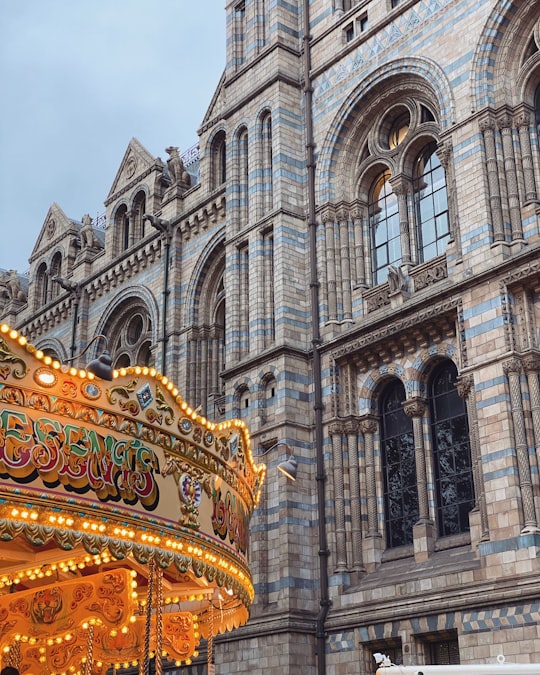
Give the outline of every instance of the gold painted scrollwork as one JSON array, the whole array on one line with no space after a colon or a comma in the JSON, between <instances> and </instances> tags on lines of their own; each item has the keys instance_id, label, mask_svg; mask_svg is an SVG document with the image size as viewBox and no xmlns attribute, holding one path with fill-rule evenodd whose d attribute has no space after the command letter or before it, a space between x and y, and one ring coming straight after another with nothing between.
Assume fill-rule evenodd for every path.
<instances>
[{"instance_id":1,"label":"gold painted scrollwork","mask_svg":"<svg viewBox=\"0 0 540 675\"><path fill-rule=\"evenodd\" d=\"M27 373L29 369L25 362L21 358L17 356L10 350L6 341L0 338L0 362L2 365L0 368L0 377L5 380L10 373L17 379L22 379Z\"/></svg>"}]
</instances>

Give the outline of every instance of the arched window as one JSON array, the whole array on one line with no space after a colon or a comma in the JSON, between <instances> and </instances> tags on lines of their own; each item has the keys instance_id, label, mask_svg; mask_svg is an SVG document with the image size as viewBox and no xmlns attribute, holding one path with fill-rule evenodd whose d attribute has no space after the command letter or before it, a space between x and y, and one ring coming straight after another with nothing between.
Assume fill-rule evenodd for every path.
<instances>
[{"instance_id":1,"label":"arched window","mask_svg":"<svg viewBox=\"0 0 540 675\"><path fill-rule=\"evenodd\" d=\"M146 194L141 189L134 198L132 213L133 211L133 231L135 238L143 238L145 234L145 222L143 218L146 208Z\"/></svg>"},{"instance_id":2,"label":"arched window","mask_svg":"<svg viewBox=\"0 0 540 675\"><path fill-rule=\"evenodd\" d=\"M53 257L51 263L49 277L50 275L51 280L57 277L62 275L62 256L60 252L56 252ZM58 296L62 288L56 283L50 283L50 300Z\"/></svg>"},{"instance_id":3,"label":"arched window","mask_svg":"<svg viewBox=\"0 0 540 675\"><path fill-rule=\"evenodd\" d=\"M404 413L405 390L403 384L396 380L387 386L383 392L380 401L381 443L384 489L385 523L387 548L391 548L412 543L413 539L413 526L418 520L419 512L414 444L412 420Z\"/></svg>"},{"instance_id":4,"label":"arched window","mask_svg":"<svg viewBox=\"0 0 540 675\"><path fill-rule=\"evenodd\" d=\"M225 183L226 179L226 139L225 132L221 131L216 134L212 144L212 156L211 163L212 188L214 189Z\"/></svg>"},{"instance_id":5,"label":"arched window","mask_svg":"<svg viewBox=\"0 0 540 675\"><path fill-rule=\"evenodd\" d=\"M368 207L372 246L372 266L373 284L383 283L387 277L388 266L400 263L402 254L401 250L399 216L397 199L392 190L390 179L391 175L389 170L385 170L375 179L370 190Z\"/></svg>"},{"instance_id":6,"label":"arched window","mask_svg":"<svg viewBox=\"0 0 540 675\"><path fill-rule=\"evenodd\" d=\"M116 239L119 244L119 252L126 250L130 244L130 240L129 221L127 213L127 206L123 203L117 210L114 218Z\"/></svg>"},{"instance_id":7,"label":"arched window","mask_svg":"<svg viewBox=\"0 0 540 675\"><path fill-rule=\"evenodd\" d=\"M436 145L433 141L423 149L416 159L414 164L413 183L414 199L417 217L417 229L419 256L420 262L428 260L444 253L450 234L449 228L448 207L445 173L436 154Z\"/></svg>"},{"instance_id":8,"label":"arched window","mask_svg":"<svg viewBox=\"0 0 540 675\"><path fill-rule=\"evenodd\" d=\"M240 134L238 138L238 151L239 173L239 186L240 192L239 196L240 202L240 210L242 222L242 225L246 225L248 220L249 206L248 191L249 187L248 146L248 133L245 128Z\"/></svg>"},{"instance_id":9,"label":"arched window","mask_svg":"<svg viewBox=\"0 0 540 675\"><path fill-rule=\"evenodd\" d=\"M437 519L439 536L446 536L465 532L469 530L469 520L468 515L474 505L474 492L468 424L464 400L458 395L455 385L457 370L452 362L446 361L433 372L430 383L431 429L434 462L435 486L437 505Z\"/></svg>"},{"instance_id":10,"label":"arched window","mask_svg":"<svg viewBox=\"0 0 540 675\"><path fill-rule=\"evenodd\" d=\"M132 301L126 300L115 312L105 328L104 333L109 336L114 367L118 368L138 365L143 366L154 366L151 348L152 342L152 322L145 307L134 298Z\"/></svg>"},{"instance_id":11,"label":"arched window","mask_svg":"<svg viewBox=\"0 0 540 675\"><path fill-rule=\"evenodd\" d=\"M261 126L262 148L262 162L263 180L264 208L265 213L271 210L273 206L273 163L272 140L272 118L269 112L263 118Z\"/></svg>"},{"instance_id":12,"label":"arched window","mask_svg":"<svg viewBox=\"0 0 540 675\"><path fill-rule=\"evenodd\" d=\"M37 287L35 296L36 300L36 309L46 304L48 300L49 277L46 263L44 262L39 265L36 276L36 281Z\"/></svg>"}]
</instances>

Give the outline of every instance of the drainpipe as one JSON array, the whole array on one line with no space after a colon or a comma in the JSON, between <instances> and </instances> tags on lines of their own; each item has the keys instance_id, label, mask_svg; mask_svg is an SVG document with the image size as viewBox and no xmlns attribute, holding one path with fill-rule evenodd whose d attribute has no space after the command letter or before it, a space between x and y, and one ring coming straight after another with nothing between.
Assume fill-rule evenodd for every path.
<instances>
[{"instance_id":1,"label":"drainpipe","mask_svg":"<svg viewBox=\"0 0 540 675\"><path fill-rule=\"evenodd\" d=\"M76 350L76 338L78 319L79 306L82 293L82 291L80 283L69 280L59 276L52 277L52 281L59 284L63 289L68 291L73 300L73 307L72 330L70 350L70 355L71 359L74 359Z\"/></svg>"},{"instance_id":2,"label":"drainpipe","mask_svg":"<svg viewBox=\"0 0 540 675\"><path fill-rule=\"evenodd\" d=\"M164 264L164 276L162 296L163 296L162 305L162 341L161 372L162 376L166 374L166 354L168 339L167 321L168 313L168 297L170 293L169 284L169 273L170 247L172 236L172 225L170 221L148 214L143 214L143 221L148 220L154 228L162 234L165 249Z\"/></svg>"},{"instance_id":3,"label":"drainpipe","mask_svg":"<svg viewBox=\"0 0 540 675\"><path fill-rule=\"evenodd\" d=\"M306 133L306 151L308 186L308 209L310 284L314 396L314 436L316 455L316 474L318 519L319 571L319 608L316 625L317 667L317 675L326 675L326 636L325 623L331 602L329 598L328 562L329 552L327 542L325 504L325 483L326 479L324 461L323 438L323 422L322 375L320 353L321 340L320 333L319 300L319 287L317 267L317 229L315 199L315 173L316 165L314 151L312 97L310 33L309 0L304 0L303 6L304 24L303 38L304 68L305 123Z\"/></svg>"}]
</instances>

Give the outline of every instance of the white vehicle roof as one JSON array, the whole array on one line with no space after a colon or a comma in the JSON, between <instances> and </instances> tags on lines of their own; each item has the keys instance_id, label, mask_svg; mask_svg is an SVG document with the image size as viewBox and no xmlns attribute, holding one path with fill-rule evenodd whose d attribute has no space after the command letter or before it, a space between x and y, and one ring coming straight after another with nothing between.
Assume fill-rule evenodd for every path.
<instances>
[{"instance_id":1,"label":"white vehicle roof","mask_svg":"<svg viewBox=\"0 0 540 675\"><path fill-rule=\"evenodd\" d=\"M492 664L450 665L430 665L398 666L394 665L381 667L376 671L377 675L534 675L540 675L540 664L515 664L504 662L499 662Z\"/></svg>"}]
</instances>

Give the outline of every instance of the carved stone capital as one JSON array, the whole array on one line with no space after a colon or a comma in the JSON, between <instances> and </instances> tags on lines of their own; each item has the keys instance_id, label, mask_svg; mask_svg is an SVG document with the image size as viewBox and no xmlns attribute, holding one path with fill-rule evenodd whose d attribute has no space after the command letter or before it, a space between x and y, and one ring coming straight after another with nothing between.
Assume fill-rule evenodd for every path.
<instances>
[{"instance_id":1,"label":"carved stone capital","mask_svg":"<svg viewBox=\"0 0 540 675\"><path fill-rule=\"evenodd\" d=\"M338 222L343 222L348 220L348 208L345 207L345 205L339 205L336 210L336 215Z\"/></svg>"},{"instance_id":2,"label":"carved stone capital","mask_svg":"<svg viewBox=\"0 0 540 675\"><path fill-rule=\"evenodd\" d=\"M448 167L453 151L453 147L451 142L448 140L438 144L436 153L445 171Z\"/></svg>"},{"instance_id":3,"label":"carved stone capital","mask_svg":"<svg viewBox=\"0 0 540 675\"><path fill-rule=\"evenodd\" d=\"M344 422L343 428L345 433L348 435L354 435L358 433L359 427L359 420L351 418Z\"/></svg>"},{"instance_id":4,"label":"carved stone capital","mask_svg":"<svg viewBox=\"0 0 540 675\"><path fill-rule=\"evenodd\" d=\"M496 126L494 121L491 117L487 117L481 120L480 119L479 125L480 129L482 132L495 130Z\"/></svg>"},{"instance_id":5,"label":"carved stone capital","mask_svg":"<svg viewBox=\"0 0 540 675\"><path fill-rule=\"evenodd\" d=\"M536 352L532 352L525 355L523 359L523 366L526 372L540 372L540 353Z\"/></svg>"},{"instance_id":6,"label":"carved stone capital","mask_svg":"<svg viewBox=\"0 0 540 675\"><path fill-rule=\"evenodd\" d=\"M499 129L508 129L512 127L512 118L508 113L504 113L498 117L497 120L497 124Z\"/></svg>"},{"instance_id":7,"label":"carved stone capital","mask_svg":"<svg viewBox=\"0 0 540 675\"><path fill-rule=\"evenodd\" d=\"M474 385L474 378L470 375L466 375L458 378L456 382L456 387L458 394L461 398L467 398L472 389Z\"/></svg>"},{"instance_id":8,"label":"carved stone capital","mask_svg":"<svg viewBox=\"0 0 540 675\"><path fill-rule=\"evenodd\" d=\"M513 373L517 373L517 374L521 373L522 369L522 363L520 359L516 357L513 357L503 363L503 370L506 375Z\"/></svg>"},{"instance_id":9,"label":"carved stone capital","mask_svg":"<svg viewBox=\"0 0 540 675\"><path fill-rule=\"evenodd\" d=\"M353 204L350 211L351 217L354 221L363 219L363 215L365 211L364 207L360 204L358 203L354 203L356 204Z\"/></svg>"},{"instance_id":10,"label":"carved stone capital","mask_svg":"<svg viewBox=\"0 0 540 675\"><path fill-rule=\"evenodd\" d=\"M517 128L529 127L531 123L531 115L529 111L522 111L515 117L515 123Z\"/></svg>"},{"instance_id":11,"label":"carved stone capital","mask_svg":"<svg viewBox=\"0 0 540 675\"><path fill-rule=\"evenodd\" d=\"M426 408L426 403L425 399L415 397L404 402L403 407L405 414L410 417L421 417L424 415Z\"/></svg>"},{"instance_id":12,"label":"carved stone capital","mask_svg":"<svg viewBox=\"0 0 540 675\"><path fill-rule=\"evenodd\" d=\"M378 422L376 418L369 416L367 416L359 420L360 431L361 430L363 434L374 434L377 430Z\"/></svg>"},{"instance_id":13,"label":"carved stone capital","mask_svg":"<svg viewBox=\"0 0 540 675\"><path fill-rule=\"evenodd\" d=\"M328 430L330 437L343 434L344 427L343 422L340 421L336 421L328 425Z\"/></svg>"},{"instance_id":14,"label":"carved stone capital","mask_svg":"<svg viewBox=\"0 0 540 675\"><path fill-rule=\"evenodd\" d=\"M333 223L335 220L335 207L327 205L323 208L320 213L321 220L324 224L329 223Z\"/></svg>"}]
</instances>

